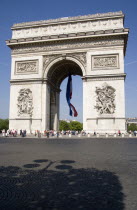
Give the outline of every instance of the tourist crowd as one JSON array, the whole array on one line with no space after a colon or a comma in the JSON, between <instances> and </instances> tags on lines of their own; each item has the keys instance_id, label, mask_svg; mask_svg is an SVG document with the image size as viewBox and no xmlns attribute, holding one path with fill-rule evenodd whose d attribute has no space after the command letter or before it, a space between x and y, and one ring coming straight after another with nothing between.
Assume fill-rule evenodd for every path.
<instances>
[{"instance_id":1,"label":"tourist crowd","mask_svg":"<svg viewBox=\"0 0 137 210\"><path fill-rule=\"evenodd\" d=\"M61 130L63 131L49 130L45 130L42 134L41 131L37 130L34 130L36 131L30 134L28 134L28 136L32 136L32 137L34 136L39 138L43 136L44 138L44 136L48 138L51 137L55 137L70 136L74 135L76 136L80 135L81 136L91 135L91 134L85 132L84 130L80 131L76 131L70 130L65 131ZM4 129L0 132L2 132L2 136L5 137L20 137L18 136L22 137L26 137L27 136L27 132L26 130L22 130L22 128L18 133L18 130L14 129L10 130L9 128L7 131ZM130 131L126 134L137 136L137 131ZM114 133L114 136L122 136L122 134L120 130L119 129L117 133ZM99 133L97 133L94 131L92 135L94 136L99 136ZM108 135L107 133L104 135Z\"/></svg>"},{"instance_id":2,"label":"tourist crowd","mask_svg":"<svg viewBox=\"0 0 137 210\"><path fill-rule=\"evenodd\" d=\"M5 137L17 137L18 133L18 131L14 129L10 130L9 128L7 131L4 129L2 131L2 136ZM27 130L20 130L20 131L19 135L23 137L25 137L27 132L25 131Z\"/></svg>"},{"instance_id":3,"label":"tourist crowd","mask_svg":"<svg viewBox=\"0 0 137 210\"><path fill-rule=\"evenodd\" d=\"M76 135L81 134L83 136L87 135L86 134L86 132L84 131L70 131L72 130L65 131L61 130L63 131L50 130L46 130L42 133L38 130L36 130L35 133L32 133L28 135L32 135L36 137L46 136L47 137L55 137L71 135ZM22 128L18 133L18 130L12 129L13 130L8 129L7 132L4 128L2 131L2 136L5 137L16 137L18 136L25 137L27 136L27 132L26 130L22 130Z\"/></svg>"}]
</instances>

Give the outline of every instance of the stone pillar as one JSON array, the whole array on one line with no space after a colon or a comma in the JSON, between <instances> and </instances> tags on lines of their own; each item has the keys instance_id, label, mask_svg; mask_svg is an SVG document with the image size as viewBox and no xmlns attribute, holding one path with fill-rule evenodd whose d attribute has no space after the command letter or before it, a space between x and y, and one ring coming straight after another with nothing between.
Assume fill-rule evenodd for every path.
<instances>
[{"instance_id":1,"label":"stone pillar","mask_svg":"<svg viewBox=\"0 0 137 210\"><path fill-rule=\"evenodd\" d=\"M50 120L50 129L57 130L59 129L59 99L60 93L55 90L52 89L50 92L51 96L50 97L50 117L51 115Z\"/></svg>"},{"instance_id":2,"label":"stone pillar","mask_svg":"<svg viewBox=\"0 0 137 210\"><path fill-rule=\"evenodd\" d=\"M44 83L42 87L42 132L46 131L44 130L49 130L50 128L50 86L46 83Z\"/></svg>"},{"instance_id":3,"label":"stone pillar","mask_svg":"<svg viewBox=\"0 0 137 210\"><path fill-rule=\"evenodd\" d=\"M87 121L88 115L87 108L87 104L86 104L88 99L87 92L87 84L86 79L83 79L83 130L87 130Z\"/></svg>"},{"instance_id":4,"label":"stone pillar","mask_svg":"<svg viewBox=\"0 0 137 210\"><path fill-rule=\"evenodd\" d=\"M106 49L105 53L104 50L100 48L97 52L92 50L87 53L87 75L83 77L83 118L84 130L90 133L93 133L93 131L100 133L113 133L119 130L123 133L125 133L125 103L124 82L125 76L124 72L123 57L124 57L123 52L123 48L115 49L112 48Z\"/></svg>"},{"instance_id":5,"label":"stone pillar","mask_svg":"<svg viewBox=\"0 0 137 210\"><path fill-rule=\"evenodd\" d=\"M56 121L57 119L56 126L56 130L59 130L59 120L60 112L59 114L60 106L60 92L56 92L56 100L57 98L56 102L57 101L56 105L57 111L57 116Z\"/></svg>"}]
</instances>

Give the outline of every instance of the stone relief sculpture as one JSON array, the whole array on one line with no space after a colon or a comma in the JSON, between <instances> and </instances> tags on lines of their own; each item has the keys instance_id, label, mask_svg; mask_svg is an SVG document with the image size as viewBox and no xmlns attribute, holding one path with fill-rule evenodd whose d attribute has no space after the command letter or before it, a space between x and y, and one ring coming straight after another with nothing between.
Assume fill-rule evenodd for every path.
<instances>
[{"instance_id":1,"label":"stone relief sculpture","mask_svg":"<svg viewBox=\"0 0 137 210\"><path fill-rule=\"evenodd\" d=\"M115 111L115 92L116 90L111 86L110 86L106 83L105 82L102 86L102 88L98 87L96 87L96 91L95 91L97 96L95 109L100 113L98 114L113 114Z\"/></svg>"},{"instance_id":2,"label":"stone relief sculpture","mask_svg":"<svg viewBox=\"0 0 137 210\"><path fill-rule=\"evenodd\" d=\"M118 56L116 55L112 55L114 56L93 56L92 60L93 66L92 64L93 69L104 68L110 68L108 67L118 68Z\"/></svg>"},{"instance_id":3,"label":"stone relief sculpture","mask_svg":"<svg viewBox=\"0 0 137 210\"><path fill-rule=\"evenodd\" d=\"M18 102L17 107L18 105L18 116L23 115L32 116L33 110L33 102L32 91L29 89L24 89L26 88L22 89L19 91L19 95L17 100Z\"/></svg>"},{"instance_id":4,"label":"stone relief sculpture","mask_svg":"<svg viewBox=\"0 0 137 210\"><path fill-rule=\"evenodd\" d=\"M31 61L27 62L17 62L16 65L16 73L20 74L23 73L23 74L26 73L37 73L37 61Z\"/></svg>"},{"instance_id":5,"label":"stone relief sculpture","mask_svg":"<svg viewBox=\"0 0 137 210\"><path fill-rule=\"evenodd\" d=\"M54 50L63 49L61 50L68 49L83 48L87 47L91 47L108 46L115 46L117 44L124 44L124 40L121 39L107 40L91 41L91 40L87 38L85 41L81 41L81 42L75 40L75 42L73 41L65 42L65 43L58 41L58 43L48 44L40 46L36 44L37 45L28 46L30 47L22 46L22 45L12 49L12 54L16 54L34 52L49 51L47 52Z\"/></svg>"},{"instance_id":6,"label":"stone relief sculpture","mask_svg":"<svg viewBox=\"0 0 137 210\"><path fill-rule=\"evenodd\" d=\"M77 59L85 66L86 64L86 53L68 53L63 57L65 57L69 56ZM62 54L59 54L55 55L48 55L44 56L43 68L46 69L46 68L50 63L51 62L55 59L59 58L63 56Z\"/></svg>"}]
</instances>

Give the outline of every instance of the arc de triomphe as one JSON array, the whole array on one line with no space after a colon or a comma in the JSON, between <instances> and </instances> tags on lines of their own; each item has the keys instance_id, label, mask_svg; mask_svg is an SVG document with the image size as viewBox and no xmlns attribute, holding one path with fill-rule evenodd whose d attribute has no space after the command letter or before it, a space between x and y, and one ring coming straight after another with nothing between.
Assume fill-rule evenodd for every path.
<instances>
[{"instance_id":1,"label":"arc de triomphe","mask_svg":"<svg viewBox=\"0 0 137 210\"><path fill-rule=\"evenodd\" d=\"M10 98L10 129L26 129L28 133L37 130L43 131L49 129L58 129L59 113L59 106L60 86L62 81L67 77L69 72L74 75L80 75L83 81L83 129L89 132L111 133L120 130L125 133L125 103L124 82L125 78L124 67L124 58L128 35L128 29L124 28L124 14L121 12L108 13L83 16L61 18L57 19L22 23L12 25L12 39L5 42L11 49L12 56Z\"/></svg>"}]
</instances>

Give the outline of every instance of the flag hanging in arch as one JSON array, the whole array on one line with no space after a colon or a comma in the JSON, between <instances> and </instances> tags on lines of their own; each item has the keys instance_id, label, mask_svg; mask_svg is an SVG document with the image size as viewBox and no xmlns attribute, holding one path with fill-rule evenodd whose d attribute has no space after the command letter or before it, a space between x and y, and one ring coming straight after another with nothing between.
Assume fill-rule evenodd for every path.
<instances>
[{"instance_id":1,"label":"flag hanging in arch","mask_svg":"<svg viewBox=\"0 0 137 210\"><path fill-rule=\"evenodd\" d=\"M70 73L69 73L67 85L66 93L66 97L69 108L69 112L70 116L74 115L72 116L76 117L78 116L78 114L75 108L70 102L70 101L72 98L72 78Z\"/></svg>"}]
</instances>

